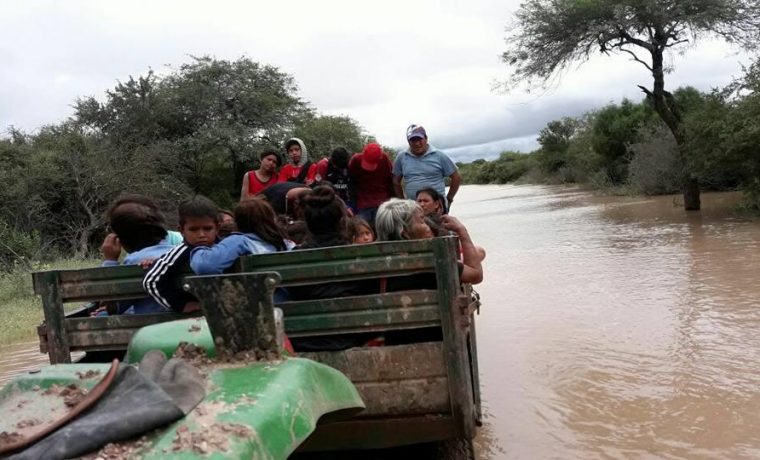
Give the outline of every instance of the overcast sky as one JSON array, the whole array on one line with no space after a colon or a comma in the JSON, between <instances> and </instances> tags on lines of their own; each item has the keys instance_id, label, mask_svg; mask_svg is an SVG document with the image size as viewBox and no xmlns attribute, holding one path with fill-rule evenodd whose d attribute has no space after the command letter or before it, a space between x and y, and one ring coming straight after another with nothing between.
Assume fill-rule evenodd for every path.
<instances>
[{"instance_id":1,"label":"overcast sky","mask_svg":"<svg viewBox=\"0 0 760 460\"><path fill-rule=\"evenodd\" d=\"M295 77L302 97L324 114L349 115L386 145L404 146L404 130L410 122L425 125L432 144L447 149L456 160L468 161L480 157L492 158L505 149L533 150L537 131L552 119L576 115L624 97L641 99L637 84L651 85L646 69L624 57L595 59L571 71L546 91L501 93L492 90L494 82L505 79L508 69L498 59L504 48L504 31L520 1L507 0L431 1L290 1L264 2L242 1L32 1L1 2L0 7L0 130L13 125L31 133L41 126L63 120L72 113L71 103L79 96L94 96L99 98L119 80L187 62L190 55L206 55L233 60L241 56L277 66ZM720 43L708 42L670 59L675 71L667 76L668 88L689 84L703 90L723 85L741 74L741 65L750 63L747 57Z\"/></svg>"}]
</instances>

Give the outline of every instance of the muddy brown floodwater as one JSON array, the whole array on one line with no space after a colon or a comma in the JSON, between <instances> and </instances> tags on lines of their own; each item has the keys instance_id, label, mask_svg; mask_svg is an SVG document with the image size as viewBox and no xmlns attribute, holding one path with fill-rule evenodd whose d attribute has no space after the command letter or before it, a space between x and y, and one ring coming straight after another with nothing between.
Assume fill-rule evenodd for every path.
<instances>
[{"instance_id":1,"label":"muddy brown floodwater","mask_svg":"<svg viewBox=\"0 0 760 460\"><path fill-rule=\"evenodd\" d=\"M463 188L451 211L466 223L476 243L488 249L485 283L479 286L483 307L477 322L483 398L488 416L478 444L481 459L706 458L760 458L760 221L743 218L731 210L740 197L736 194L704 194L701 213L684 213L680 197L633 198L597 197L578 189L534 186L479 186Z\"/></svg>"},{"instance_id":2,"label":"muddy brown floodwater","mask_svg":"<svg viewBox=\"0 0 760 460\"><path fill-rule=\"evenodd\" d=\"M451 211L466 223L476 242L487 249L486 281L478 287L484 305L477 320L482 390L487 417L477 439L479 459L711 458L760 458L760 223L731 212L739 198L737 194L703 194L703 211L685 214L679 197L634 198L600 197L574 188L530 186L463 186ZM46 364L45 356L38 353L35 342L0 349L0 385L13 374Z\"/></svg>"},{"instance_id":3,"label":"muddy brown floodwater","mask_svg":"<svg viewBox=\"0 0 760 460\"><path fill-rule=\"evenodd\" d=\"M39 370L42 367L49 364L46 354L42 355L39 351L39 342L34 342L30 341L8 345L4 345L0 347L0 388L16 376L31 371Z\"/></svg>"}]
</instances>

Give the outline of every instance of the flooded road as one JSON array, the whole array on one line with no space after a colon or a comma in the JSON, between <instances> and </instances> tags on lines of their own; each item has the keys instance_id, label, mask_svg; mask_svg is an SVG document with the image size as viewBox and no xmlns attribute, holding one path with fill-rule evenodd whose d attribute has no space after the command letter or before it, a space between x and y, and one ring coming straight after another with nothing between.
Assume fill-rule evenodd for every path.
<instances>
[{"instance_id":1,"label":"flooded road","mask_svg":"<svg viewBox=\"0 0 760 460\"><path fill-rule=\"evenodd\" d=\"M685 214L677 197L635 198L597 197L577 189L533 186L463 186L451 211L466 223L476 243L487 248L486 281L478 287L484 305L477 320L482 387L487 418L477 443L480 459L709 458L760 458L760 222L744 219L731 212L737 194L703 194L703 212ZM46 356L38 353L36 341L0 350L0 375L4 381L13 374L46 364Z\"/></svg>"},{"instance_id":2,"label":"flooded road","mask_svg":"<svg viewBox=\"0 0 760 460\"><path fill-rule=\"evenodd\" d=\"M739 218L729 210L739 197L735 194L703 194L703 212L686 214L676 197L639 198L599 197L569 188L530 186L475 186L462 189L452 211L466 223L476 243L487 248L486 280L479 288L484 306L477 322L484 403L488 415L479 445L480 459L523 458L760 458L760 240L760 222Z\"/></svg>"},{"instance_id":3,"label":"flooded road","mask_svg":"<svg viewBox=\"0 0 760 460\"><path fill-rule=\"evenodd\" d=\"M30 341L3 346L0 352L0 387L18 375L31 371L37 370L44 366L49 365L47 354L41 354L39 351L39 341Z\"/></svg>"}]
</instances>

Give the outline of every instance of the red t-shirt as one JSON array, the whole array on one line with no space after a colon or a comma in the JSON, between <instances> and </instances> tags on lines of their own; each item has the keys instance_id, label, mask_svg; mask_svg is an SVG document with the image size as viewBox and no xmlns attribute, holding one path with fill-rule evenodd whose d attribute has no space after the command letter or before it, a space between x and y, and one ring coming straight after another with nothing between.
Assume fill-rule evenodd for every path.
<instances>
[{"instance_id":1,"label":"red t-shirt","mask_svg":"<svg viewBox=\"0 0 760 460\"><path fill-rule=\"evenodd\" d=\"M278 182L294 182L301 172L302 166L295 166L291 164L286 164L281 170L278 178ZM305 178L305 182L311 183L315 180L317 165L316 163L312 163L310 166Z\"/></svg>"},{"instance_id":2,"label":"red t-shirt","mask_svg":"<svg viewBox=\"0 0 760 460\"><path fill-rule=\"evenodd\" d=\"M353 156L349 163L349 172L356 195L356 206L359 210L378 207L384 202L390 199L394 194L392 180L392 165L390 160L386 154L381 157L374 171L368 171L361 167L362 152Z\"/></svg>"},{"instance_id":3,"label":"red t-shirt","mask_svg":"<svg viewBox=\"0 0 760 460\"><path fill-rule=\"evenodd\" d=\"M317 181L322 181L326 179L327 173L329 160L327 158L323 158L317 162L316 176L315 177Z\"/></svg>"},{"instance_id":4,"label":"red t-shirt","mask_svg":"<svg viewBox=\"0 0 760 460\"><path fill-rule=\"evenodd\" d=\"M277 174L273 174L267 182L262 182L255 173L255 171L250 171L246 174L248 175L249 188L248 186L249 194L254 195L262 191L271 185L279 182Z\"/></svg>"}]
</instances>

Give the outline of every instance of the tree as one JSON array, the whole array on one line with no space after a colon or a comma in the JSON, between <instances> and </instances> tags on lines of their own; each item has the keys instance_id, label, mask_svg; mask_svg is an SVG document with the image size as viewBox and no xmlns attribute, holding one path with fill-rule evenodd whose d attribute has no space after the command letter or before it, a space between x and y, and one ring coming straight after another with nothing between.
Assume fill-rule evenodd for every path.
<instances>
[{"instance_id":1,"label":"tree","mask_svg":"<svg viewBox=\"0 0 760 460\"><path fill-rule=\"evenodd\" d=\"M568 160L567 153L573 137L579 124L576 119L566 117L560 120L555 120L548 123L546 127L539 131L538 142L542 147L535 153L540 168L547 173L554 173L566 165Z\"/></svg>"},{"instance_id":2,"label":"tree","mask_svg":"<svg viewBox=\"0 0 760 460\"><path fill-rule=\"evenodd\" d=\"M365 137L362 128L357 122L347 116L315 115L311 113L301 119L296 125L293 135L302 139L305 143L312 161L316 161L323 157L329 156L335 147L344 147L350 152L359 152L363 148Z\"/></svg>"},{"instance_id":3,"label":"tree","mask_svg":"<svg viewBox=\"0 0 760 460\"><path fill-rule=\"evenodd\" d=\"M746 206L760 211L760 156L757 149L760 144L760 76L760 63L754 63L746 72L744 77L720 91L715 91L706 97L702 109L687 117L686 125L690 150L695 153L698 170L720 185L731 185L737 181L744 193Z\"/></svg>"},{"instance_id":4,"label":"tree","mask_svg":"<svg viewBox=\"0 0 760 460\"><path fill-rule=\"evenodd\" d=\"M238 196L240 180L260 151L267 147L279 145L288 132L292 132L297 121L310 115L311 109L299 98L294 78L275 67L254 62L247 58L231 61L202 57L181 66L170 74L160 77L149 71L145 76L130 78L106 93L106 100L102 103L93 98L79 99L75 106L75 122L90 132L101 135L116 148L126 152L162 149L168 158L160 159L168 168L165 173L183 178L193 191L214 197L221 205L229 205Z\"/></svg>"},{"instance_id":5,"label":"tree","mask_svg":"<svg viewBox=\"0 0 760 460\"><path fill-rule=\"evenodd\" d=\"M651 119L652 112L646 104L634 103L629 100L625 99L619 104L611 104L597 111L594 116L592 128L592 146L603 160L603 167L611 183L617 185L622 183L627 179L629 158L629 146L636 141L639 130L643 125Z\"/></svg>"},{"instance_id":6,"label":"tree","mask_svg":"<svg viewBox=\"0 0 760 460\"><path fill-rule=\"evenodd\" d=\"M516 14L516 27L511 28L507 37L508 50L501 55L504 62L513 67L512 83L525 79L531 81L535 78L545 81L567 69L573 62L586 60L593 54L624 53L645 67L652 76L652 88L639 85L654 109L672 133L678 147L679 162L682 166L684 202L686 211L700 209L699 183L695 175L689 170L686 153L686 136L679 108L672 94L665 89L665 53L674 48L684 46L707 36L719 37L747 49L755 49L760 23L760 4L754 0L526 0Z\"/></svg>"}]
</instances>

